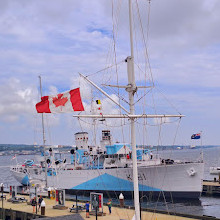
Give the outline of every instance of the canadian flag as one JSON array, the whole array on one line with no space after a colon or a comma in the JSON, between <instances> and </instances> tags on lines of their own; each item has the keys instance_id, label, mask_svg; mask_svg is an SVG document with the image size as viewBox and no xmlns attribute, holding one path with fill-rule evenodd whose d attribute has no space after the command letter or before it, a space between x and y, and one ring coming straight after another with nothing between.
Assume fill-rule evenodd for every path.
<instances>
[{"instance_id":1,"label":"canadian flag","mask_svg":"<svg viewBox=\"0 0 220 220\"><path fill-rule=\"evenodd\" d=\"M64 93L63 93L53 96L47 96L41 97L41 102L40 102L36 104L36 109L38 113L60 113L67 112L80 111L84 111L84 107L83 106L80 94L80 90L81 89L77 88Z\"/></svg>"}]
</instances>

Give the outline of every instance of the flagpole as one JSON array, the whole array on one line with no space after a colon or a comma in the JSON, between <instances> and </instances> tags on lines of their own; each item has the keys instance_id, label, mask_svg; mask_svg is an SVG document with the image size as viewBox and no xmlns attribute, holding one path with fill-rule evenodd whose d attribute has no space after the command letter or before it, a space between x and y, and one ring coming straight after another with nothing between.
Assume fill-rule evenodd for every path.
<instances>
[{"instance_id":1,"label":"flagpole","mask_svg":"<svg viewBox=\"0 0 220 220\"><path fill-rule=\"evenodd\" d=\"M201 143L200 141L202 150L201 155L201 157L203 163L204 157L203 151L202 138L202 131L200 131L200 135Z\"/></svg>"},{"instance_id":2,"label":"flagpole","mask_svg":"<svg viewBox=\"0 0 220 220\"><path fill-rule=\"evenodd\" d=\"M16 156L15 154L16 164L18 164L18 161Z\"/></svg>"},{"instance_id":3,"label":"flagpole","mask_svg":"<svg viewBox=\"0 0 220 220\"><path fill-rule=\"evenodd\" d=\"M46 152L45 147L46 141L45 134L44 119L44 113L41 114L42 124L43 140L44 155L45 165L45 174L46 188L47 186L47 164L45 152ZM40 93L41 97L43 97L42 90L41 76L39 76L40 88Z\"/></svg>"}]
</instances>

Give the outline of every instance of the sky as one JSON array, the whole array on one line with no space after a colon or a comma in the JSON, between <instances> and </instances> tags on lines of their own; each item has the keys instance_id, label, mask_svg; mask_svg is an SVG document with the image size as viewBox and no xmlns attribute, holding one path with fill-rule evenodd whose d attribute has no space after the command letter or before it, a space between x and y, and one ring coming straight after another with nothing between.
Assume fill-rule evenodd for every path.
<instances>
[{"instance_id":1,"label":"sky","mask_svg":"<svg viewBox=\"0 0 220 220\"><path fill-rule=\"evenodd\" d=\"M91 100L100 99L102 103L103 113L116 114L121 112L114 104L79 77L79 73L86 75L111 96L115 100L119 101L117 88L108 88L106 84L118 84L127 85L126 63L124 61L130 53L128 14L127 1L99 0L66 0L62 1L56 0L0 0L0 7L0 144L42 144L42 134L41 115L36 113L35 104L40 101L39 82L39 75L41 75L44 95L52 95L80 87L83 103L86 109L86 114L90 112ZM219 129L220 121L220 27L220 0L150 0L133 0L134 29L135 76L137 85L154 85L154 88L138 90L138 94L134 97L137 102L136 113L182 114L187 116L180 120L170 119L165 121L155 120L147 120L137 121L137 144L155 145L159 144L168 145L174 144L185 145L193 144L199 145L201 140L193 142L190 138L193 133L202 132L202 144L209 145L220 145ZM97 121L95 129L92 125L91 120L83 120L74 119L71 114L45 114L45 124L47 144L74 145L74 134L79 131L89 131L90 142L94 144L94 130L98 141L101 136L101 129L111 129L113 141L129 142L129 120L107 120L103 122ZM126 93L120 88L120 103L129 110Z\"/></svg>"}]
</instances>

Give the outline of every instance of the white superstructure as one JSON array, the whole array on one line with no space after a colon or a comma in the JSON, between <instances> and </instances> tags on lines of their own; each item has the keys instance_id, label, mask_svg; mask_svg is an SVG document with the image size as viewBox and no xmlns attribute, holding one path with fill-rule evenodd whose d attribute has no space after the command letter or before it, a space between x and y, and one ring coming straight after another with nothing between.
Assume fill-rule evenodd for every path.
<instances>
[{"instance_id":1,"label":"white superstructure","mask_svg":"<svg viewBox=\"0 0 220 220\"><path fill-rule=\"evenodd\" d=\"M88 148L88 133L86 132L77 132L79 133L75 133L75 143L77 148L79 149L83 149L87 150Z\"/></svg>"}]
</instances>

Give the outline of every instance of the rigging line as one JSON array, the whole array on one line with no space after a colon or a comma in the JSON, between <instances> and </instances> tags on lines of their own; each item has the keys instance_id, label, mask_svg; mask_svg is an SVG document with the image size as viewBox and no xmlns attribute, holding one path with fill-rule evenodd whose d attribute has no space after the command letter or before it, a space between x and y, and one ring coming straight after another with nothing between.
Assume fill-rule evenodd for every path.
<instances>
[{"instance_id":1,"label":"rigging line","mask_svg":"<svg viewBox=\"0 0 220 220\"><path fill-rule=\"evenodd\" d=\"M145 110L147 106L146 103L146 98L147 90L145 87L144 92L145 94L142 100L143 110L143 114L146 114L146 110ZM145 136L145 135L144 135L143 136L143 142L145 142L145 139L146 137L146 141L147 143L147 129L146 124L146 120L144 119L143 134L144 134L145 134L146 132L146 136L145 138ZM146 84L146 74L145 76L145 86ZM150 92L149 90L148 92Z\"/></svg>"},{"instance_id":2,"label":"rigging line","mask_svg":"<svg viewBox=\"0 0 220 220\"><path fill-rule=\"evenodd\" d=\"M109 49L109 53L107 59L107 61L108 59L111 64L112 62L112 56L111 56L113 48L114 41L112 37L111 41L111 45ZM105 78L105 83L110 81L111 79L111 74L108 74L108 79L106 80Z\"/></svg>"},{"instance_id":3,"label":"rigging line","mask_svg":"<svg viewBox=\"0 0 220 220\"><path fill-rule=\"evenodd\" d=\"M118 202L119 202L119 201L116 191L114 190L115 197ZM115 210L119 218L120 218L120 215L119 210L115 209L117 210ZM108 197L109 198L111 199L113 197L111 197L109 192L106 190ZM104 185L104 181L103 183L103 184L106 189L105 183ZM99 171L98 170L98 172L99 172ZM101 178L102 178L102 177L101 176Z\"/></svg>"},{"instance_id":4,"label":"rigging line","mask_svg":"<svg viewBox=\"0 0 220 220\"><path fill-rule=\"evenodd\" d=\"M118 94L117 93L114 89L113 87L109 87L106 85L104 85L105 88L114 94ZM130 104L129 103L123 96L119 94L119 99L120 99L126 103L126 104Z\"/></svg>"},{"instance_id":5,"label":"rigging line","mask_svg":"<svg viewBox=\"0 0 220 220\"><path fill-rule=\"evenodd\" d=\"M113 36L111 40L111 45L109 53L109 57L108 58L110 63L112 63L112 56L110 56L113 52L112 53L114 42ZM111 74L109 74L107 81L105 79L105 83L106 82L110 81L111 77ZM113 32L116 33L116 31ZM112 9L113 9L113 8L112 7ZM114 24L114 21L113 22ZM116 23L117 23L117 22L116 21Z\"/></svg>"},{"instance_id":6,"label":"rigging line","mask_svg":"<svg viewBox=\"0 0 220 220\"><path fill-rule=\"evenodd\" d=\"M115 39L111 38L111 45L109 49L109 53L107 59L108 60L109 59L110 64L112 62L112 58L111 57L113 56L111 56L113 48L114 40ZM111 77L111 75L110 73L107 81L110 81ZM113 11L113 6L112 9ZM112 32L115 33L117 32ZM114 21L113 22L114 24Z\"/></svg>"},{"instance_id":7,"label":"rigging line","mask_svg":"<svg viewBox=\"0 0 220 220\"><path fill-rule=\"evenodd\" d=\"M33 114L33 119L34 117L33 124L33 137L34 135L33 139L34 137L34 142L38 143L37 142L37 119L36 114Z\"/></svg>"},{"instance_id":8,"label":"rigging line","mask_svg":"<svg viewBox=\"0 0 220 220\"><path fill-rule=\"evenodd\" d=\"M137 60L139 63L138 59L139 61L138 50L138 45L137 41L138 43L137 37L137 33L135 30L134 34L135 32L135 42L136 48ZM138 68L139 78L142 78L140 77L141 73L142 72L143 72L139 65L135 62L134 63ZM135 103L134 101L134 105L139 102L142 98L146 96L147 93L145 93L145 94L140 97ZM146 84L146 75L144 72L145 80L145 86ZM143 112L145 112L145 109L143 104ZM138 97L138 93L136 93L137 99ZM134 24L134 28L136 28L135 24ZM134 9L133 12L134 14ZM150 92L149 90L148 93ZM134 23L134 19L133 22ZM146 88L145 91L146 92Z\"/></svg>"},{"instance_id":9,"label":"rigging line","mask_svg":"<svg viewBox=\"0 0 220 220\"><path fill-rule=\"evenodd\" d=\"M120 189L120 191L122 191L121 188L122 190L122 185L120 184L119 179L121 179L121 177L119 177L118 170L119 169L117 166L116 170L116 174L117 176ZM130 184L130 190L132 194L132 187ZM119 203L119 198L117 198L117 199ZM125 211L127 212L127 210ZM128 215L129 214L127 214L127 215Z\"/></svg>"},{"instance_id":10,"label":"rigging line","mask_svg":"<svg viewBox=\"0 0 220 220\"><path fill-rule=\"evenodd\" d=\"M163 124L171 124L176 122L180 119L178 117L177 119L172 121L167 122L165 121L161 123ZM147 123L148 126L157 126L161 124L151 124ZM139 124L145 125L145 123L146 122L142 123L138 121L136 122ZM146 119L148 118L143 118Z\"/></svg>"},{"instance_id":11,"label":"rigging line","mask_svg":"<svg viewBox=\"0 0 220 220\"><path fill-rule=\"evenodd\" d=\"M160 191L157 199L155 208L154 209L154 213L156 213L156 209L160 198L160 196L162 192L163 191ZM153 192L152 190L149 196L149 200L150 202L153 196ZM151 181L152 184L154 184L155 178L152 178ZM162 181L162 184L160 188L162 188L165 178L165 176ZM158 169L156 166L156 175L158 175Z\"/></svg>"},{"instance_id":12,"label":"rigging line","mask_svg":"<svg viewBox=\"0 0 220 220\"><path fill-rule=\"evenodd\" d=\"M116 127L126 126L131 123L129 122L127 123L122 124L124 125L114 125L114 126L107 123L104 124L103 122L103 124L107 127L118 128ZM82 120L80 121L91 126L93 125L93 124L86 121L79 117L78 120Z\"/></svg>"},{"instance_id":13,"label":"rigging line","mask_svg":"<svg viewBox=\"0 0 220 220\"><path fill-rule=\"evenodd\" d=\"M107 67L108 59L110 59L111 49L111 43L110 43L107 56L106 57L106 61L105 62ZM112 75L108 74L108 68L106 72L107 73L104 73L106 77L105 78L109 77L107 78L109 79L105 79L106 82L110 81L111 76ZM102 81L104 84L103 78Z\"/></svg>"},{"instance_id":14,"label":"rigging line","mask_svg":"<svg viewBox=\"0 0 220 220\"><path fill-rule=\"evenodd\" d=\"M166 206L168 214L169 212L169 210L165 196L164 191L162 191L162 193ZM172 204L174 204L173 197L172 198L172 194L170 191L170 193ZM161 127L162 123L162 118L161 120L160 131L161 129L162 125ZM166 165L166 170L165 174L166 176L167 171L167 167ZM180 120L179 119L179 123L178 126L180 124ZM176 139L176 134L175 137ZM161 136L161 134L159 135ZM161 139L161 137L159 138ZM164 178L165 179L165 175ZM161 143L162 145L162 142Z\"/></svg>"},{"instance_id":15,"label":"rigging line","mask_svg":"<svg viewBox=\"0 0 220 220\"><path fill-rule=\"evenodd\" d=\"M102 182L105 189L107 188L104 182L102 177L101 172L99 169L96 169L97 173L98 171L98 176L100 177L101 181ZM111 199L110 194L108 191L109 190L105 190L109 199L110 197ZM114 193L117 200L119 200L119 198L118 198L115 190L114 189ZM116 212L118 216L119 218L120 216L120 215L118 211L116 209ZM107 173L105 171L102 173ZM96 161L98 158L97 156Z\"/></svg>"},{"instance_id":16,"label":"rigging line","mask_svg":"<svg viewBox=\"0 0 220 220\"><path fill-rule=\"evenodd\" d=\"M80 126L81 132L83 131L82 125L79 119L81 118L78 118L78 122Z\"/></svg>"},{"instance_id":17,"label":"rigging line","mask_svg":"<svg viewBox=\"0 0 220 220\"><path fill-rule=\"evenodd\" d=\"M113 38L112 37L111 44L112 45L110 50L109 53L109 62L113 62L110 56L113 52L112 51L115 43ZM115 21L116 19L115 24L115 28L114 33L113 31L115 38L117 34L116 30L117 28L117 17L115 16L116 17ZM111 74L107 74L109 75L107 81L105 79L105 83L106 82L110 81L111 77ZM120 11L120 6L122 5L118 4L118 6L116 10L117 10L116 13L118 14L119 9ZM113 19L113 23L114 25L114 21ZM114 17L113 18L114 20Z\"/></svg>"},{"instance_id":18,"label":"rigging line","mask_svg":"<svg viewBox=\"0 0 220 220\"><path fill-rule=\"evenodd\" d=\"M151 92L152 88L149 90L150 91L143 93L145 94L141 96L134 104L138 103L138 102L148 94Z\"/></svg>"},{"instance_id":19,"label":"rigging line","mask_svg":"<svg viewBox=\"0 0 220 220\"><path fill-rule=\"evenodd\" d=\"M110 43L111 46L109 48L109 52L107 57L107 61L108 59L111 64L112 62L112 55L111 57L112 53L113 47L114 42L112 37L111 40L111 45ZM110 81L111 77L111 74L109 74L107 81Z\"/></svg>"},{"instance_id":20,"label":"rigging line","mask_svg":"<svg viewBox=\"0 0 220 220\"><path fill-rule=\"evenodd\" d=\"M143 129L143 143L145 143L145 137L146 139L146 144L147 142L147 133L148 135L147 126L147 121L146 123L147 119L148 118L144 118ZM145 136L145 134L146 134L146 135Z\"/></svg>"},{"instance_id":21,"label":"rigging line","mask_svg":"<svg viewBox=\"0 0 220 220\"><path fill-rule=\"evenodd\" d=\"M138 12L138 16L140 24L142 36L145 48L145 53L147 61L149 68L150 74L152 81L154 87L154 81L152 73L152 71L149 58L148 54L147 43L145 39L143 28L142 22L141 20L139 8L138 1L136 0L137 8ZM149 33L150 17L150 2L149 0L148 16L147 32L147 42L148 40Z\"/></svg>"},{"instance_id":22,"label":"rigging line","mask_svg":"<svg viewBox=\"0 0 220 220\"><path fill-rule=\"evenodd\" d=\"M177 126L176 132L174 137L173 146L175 144L178 131L180 126L181 118L179 118L179 122Z\"/></svg>"},{"instance_id":23,"label":"rigging line","mask_svg":"<svg viewBox=\"0 0 220 220\"><path fill-rule=\"evenodd\" d=\"M145 78L146 76L147 68L149 66L150 76L152 80L151 80L154 87L154 82L152 73L151 68L150 62L148 54L147 43L145 40L144 31L143 32L143 27L141 19L140 14L138 3L136 0L136 2L138 11L138 15L140 16L138 16L141 28L141 31L144 44L145 48L145 55L147 62L144 64L149 64L148 65L148 66L146 65L145 66ZM150 6L148 9L148 17L147 21L148 19L147 30L147 42L148 40L149 33L149 29L150 13Z\"/></svg>"},{"instance_id":24,"label":"rigging line","mask_svg":"<svg viewBox=\"0 0 220 220\"><path fill-rule=\"evenodd\" d=\"M148 18L147 31L147 42L149 38L149 30L150 22L149 24L150 18L150 8L151 4L150 6L151 0L148 0L149 4L148 11Z\"/></svg>"},{"instance_id":25,"label":"rigging line","mask_svg":"<svg viewBox=\"0 0 220 220\"><path fill-rule=\"evenodd\" d=\"M134 36L135 42L136 56L136 58L139 63L139 57L138 48L138 44L137 41L138 43L137 36L137 32L138 32L136 27L135 20L136 19L131 20L133 21ZM133 9L133 17L136 17L134 15L135 11Z\"/></svg>"},{"instance_id":26,"label":"rigging line","mask_svg":"<svg viewBox=\"0 0 220 220\"><path fill-rule=\"evenodd\" d=\"M158 139L158 146L160 145L160 141L162 144L161 135L161 131L162 125L161 127L162 123L162 117L160 121L161 123L157 126L159 126L159 130ZM158 147L157 148L157 154L158 152Z\"/></svg>"},{"instance_id":27,"label":"rigging line","mask_svg":"<svg viewBox=\"0 0 220 220\"><path fill-rule=\"evenodd\" d=\"M112 28L113 36L112 34L113 40L113 47L114 59L114 63L116 70L117 84L118 86L118 73L117 69L118 71L117 64L116 49L115 36L114 32L115 28L114 21L114 7L113 0L112 1L112 20L113 30ZM118 89L118 95L119 93L119 87ZM120 102L119 103L120 105Z\"/></svg>"},{"instance_id":28,"label":"rigging line","mask_svg":"<svg viewBox=\"0 0 220 220\"><path fill-rule=\"evenodd\" d=\"M176 132L174 136L173 146L174 146L176 139L177 133L179 129L180 125L181 118L177 120L179 121L179 122L177 126ZM172 157L173 149L171 149L170 152L169 157Z\"/></svg>"},{"instance_id":29,"label":"rigging line","mask_svg":"<svg viewBox=\"0 0 220 220\"><path fill-rule=\"evenodd\" d=\"M50 126L48 118L48 114L47 117L45 117L47 127L46 125L47 129L46 128L49 138L49 143L52 144L52 142L50 130ZM50 116L49 115L49 117L50 117Z\"/></svg>"},{"instance_id":30,"label":"rigging line","mask_svg":"<svg viewBox=\"0 0 220 220\"><path fill-rule=\"evenodd\" d=\"M154 211L155 213L159 202L159 201L161 193L162 193L164 200L167 210L168 214L169 214L168 204L165 197L164 191L163 190L159 192L158 198L156 202L156 205ZM165 163L164 167L165 165L165 169L164 176L163 176L161 188L162 188L162 187L164 183L167 171L167 167L168 167ZM158 172L158 169L155 170Z\"/></svg>"},{"instance_id":31,"label":"rigging line","mask_svg":"<svg viewBox=\"0 0 220 220\"><path fill-rule=\"evenodd\" d=\"M119 85L118 67L117 64L116 48L115 34L114 17L114 6L113 2L115 1L112 1L112 13L113 29L113 44L114 42L113 46L114 56L114 60L115 64L116 72L117 85ZM124 135L123 126L121 128L121 130L123 139L124 139ZM120 91L118 86L118 90L117 92L119 98L120 96ZM122 112L121 108L120 107L119 110L121 114ZM121 102L121 101L120 97L119 100L119 106ZM122 119L120 120L121 124L122 125Z\"/></svg>"},{"instance_id":32,"label":"rigging line","mask_svg":"<svg viewBox=\"0 0 220 220\"><path fill-rule=\"evenodd\" d=\"M163 93L163 92L159 90L159 89L155 87L156 89L164 98L171 106L172 107L180 114L181 114L179 110L174 106L174 103L173 105L171 101L169 101L169 100Z\"/></svg>"},{"instance_id":33,"label":"rigging line","mask_svg":"<svg viewBox=\"0 0 220 220\"><path fill-rule=\"evenodd\" d=\"M134 32L135 34L135 41L137 58L137 62L141 62L139 60L138 45L137 34L136 25L134 24L134 27L136 31ZM138 64L134 61L134 63L138 68L139 78L141 78L141 76L140 76L142 72L143 72ZM134 101L134 105L138 103L141 99L147 95L147 93L151 92L149 90L146 94L146 88L145 90L145 94L140 97L135 103ZM143 143L144 145L145 137L144 132L147 130L143 126ZM146 84L146 75L144 72L145 80L145 86ZM143 110L145 113L145 108L143 104ZM138 98L138 93L136 93L136 94ZM133 12L134 14L134 9ZM134 23L134 19L133 22Z\"/></svg>"},{"instance_id":34,"label":"rigging line","mask_svg":"<svg viewBox=\"0 0 220 220\"><path fill-rule=\"evenodd\" d=\"M157 114L156 106L155 103L154 94L152 92L152 96L153 106L155 114ZM156 118L156 121L160 120ZM158 150L158 145L157 147L157 152ZM158 131L159 133L159 130Z\"/></svg>"},{"instance_id":35,"label":"rigging line","mask_svg":"<svg viewBox=\"0 0 220 220\"><path fill-rule=\"evenodd\" d=\"M142 70L139 65L135 63L135 64L140 71L141 72L145 73L144 74L144 83L146 87L147 83L147 73L146 75L147 70L147 66L145 63L145 72L143 71ZM143 133L145 134L146 132L146 138L143 134L143 142L145 142L145 137L147 142L147 136L148 132L147 128L147 119L144 119L144 123L145 122L143 128ZM142 101L143 99L143 113L146 114L145 107L146 109L146 100L147 88L144 89L145 94L145 96L144 94ZM149 93L152 89L149 91L148 91Z\"/></svg>"},{"instance_id":36,"label":"rigging line","mask_svg":"<svg viewBox=\"0 0 220 220\"><path fill-rule=\"evenodd\" d=\"M93 75L97 74L110 68L115 67L113 66L118 65L124 62L124 60L121 61L115 64L109 66L98 71L97 72L86 75L85 77L89 77Z\"/></svg>"},{"instance_id":37,"label":"rigging line","mask_svg":"<svg viewBox=\"0 0 220 220\"><path fill-rule=\"evenodd\" d=\"M140 71L141 72L144 74L145 78L145 86L146 84L146 80L147 76L146 75L146 71L143 71L139 64L135 62L134 63ZM154 84L150 87L154 88Z\"/></svg>"},{"instance_id":38,"label":"rigging line","mask_svg":"<svg viewBox=\"0 0 220 220\"><path fill-rule=\"evenodd\" d=\"M144 72L143 71L138 64L138 63L134 62L134 63L138 68L139 77L141 78L141 73L144 73L145 80L145 85L147 84L146 75L146 73ZM139 55L138 50L137 35L135 31L135 43L136 47L137 61L139 62L138 59L139 61L138 53ZM144 89L145 93L145 94L140 97L134 104L134 105L136 104L149 93L150 93L151 90L150 89L147 93L146 90L147 89ZM144 101L143 105L143 111L145 114L145 106L144 104L146 104ZM138 99L138 93L136 93L137 97ZM144 129L143 127L143 131L144 133ZM134 27L136 27L135 24Z\"/></svg>"}]
</instances>

